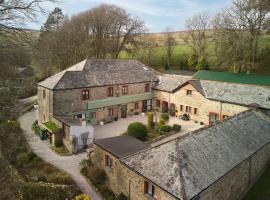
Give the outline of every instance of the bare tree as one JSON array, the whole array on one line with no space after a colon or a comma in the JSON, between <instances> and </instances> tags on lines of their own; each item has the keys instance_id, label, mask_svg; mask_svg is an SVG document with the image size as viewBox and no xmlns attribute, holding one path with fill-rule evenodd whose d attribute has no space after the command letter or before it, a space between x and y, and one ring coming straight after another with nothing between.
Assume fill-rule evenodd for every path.
<instances>
[{"instance_id":1,"label":"bare tree","mask_svg":"<svg viewBox=\"0 0 270 200\"><path fill-rule=\"evenodd\" d=\"M206 33L210 27L210 19L208 14L206 13L200 13L186 20L186 26L187 32L185 37L183 38L186 43L192 48L193 52L193 54L197 56L198 57L205 57L206 53L207 37L207 33Z\"/></svg>"},{"instance_id":2,"label":"bare tree","mask_svg":"<svg viewBox=\"0 0 270 200\"><path fill-rule=\"evenodd\" d=\"M267 22L269 19L270 6L270 2L266 0L234 0L233 4L230 8L224 9L219 13L215 17L213 21L214 31L215 29L214 39L216 43L216 52L219 60L226 64L230 64L233 68L235 72L245 71L248 72L252 71L255 67L258 49L258 41L261 34L263 30L267 28Z\"/></svg>"},{"instance_id":3,"label":"bare tree","mask_svg":"<svg viewBox=\"0 0 270 200\"><path fill-rule=\"evenodd\" d=\"M166 53L167 61L167 67L169 68L171 65L172 56L174 48L174 47L176 44L175 37L174 39L173 34L169 28L167 28L166 31L166 37L164 43Z\"/></svg>"}]
</instances>

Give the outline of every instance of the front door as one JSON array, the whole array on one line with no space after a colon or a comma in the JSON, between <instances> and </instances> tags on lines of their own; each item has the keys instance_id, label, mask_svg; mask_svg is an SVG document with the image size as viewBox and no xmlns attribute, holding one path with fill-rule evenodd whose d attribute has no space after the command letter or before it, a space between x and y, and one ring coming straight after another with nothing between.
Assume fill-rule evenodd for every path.
<instances>
[{"instance_id":1,"label":"front door","mask_svg":"<svg viewBox=\"0 0 270 200\"><path fill-rule=\"evenodd\" d=\"M147 100L143 100L142 103L142 112L146 112L147 110Z\"/></svg>"},{"instance_id":2,"label":"front door","mask_svg":"<svg viewBox=\"0 0 270 200\"><path fill-rule=\"evenodd\" d=\"M121 105L121 116L122 118L126 118L127 116L127 105L125 104L126 105Z\"/></svg>"},{"instance_id":3,"label":"front door","mask_svg":"<svg viewBox=\"0 0 270 200\"><path fill-rule=\"evenodd\" d=\"M218 120L219 116L217 113L209 113L209 124L213 124Z\"/></svg>"}]
</instances>

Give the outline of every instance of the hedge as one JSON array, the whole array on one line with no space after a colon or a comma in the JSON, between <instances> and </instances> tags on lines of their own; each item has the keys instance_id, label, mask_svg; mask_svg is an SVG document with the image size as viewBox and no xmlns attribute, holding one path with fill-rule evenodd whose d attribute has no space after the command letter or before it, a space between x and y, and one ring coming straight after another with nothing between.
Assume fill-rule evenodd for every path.
<instances>
[{"instance_id":1,"label":"hedge","mask_svg":"<svg viewBox=\"0 0 270 200\"><path fill-rule=\"evenodd\" d=\"M129 135L143 141L145 141L147 136L147 129L145 125L140 122L133 122L135 123L131 123L128 127L128 131L127 129L128 136Z\"/></svg>"}]
</instances>

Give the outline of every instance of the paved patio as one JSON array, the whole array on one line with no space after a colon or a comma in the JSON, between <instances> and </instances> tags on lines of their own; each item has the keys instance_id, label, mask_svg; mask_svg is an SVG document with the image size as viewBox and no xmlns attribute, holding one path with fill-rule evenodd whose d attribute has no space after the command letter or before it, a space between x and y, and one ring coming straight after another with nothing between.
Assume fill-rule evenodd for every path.
<instances>
[{"instance_id":1,"label":"paved patio","mask_svg":"<svg viewBox=\"0 0 270 200\"><path fill-rule=\"evenodd\" d=\"M126 132L129 124L135 122L141 122L145 124L147 124L147 116L138 115L134 115L123 119L122 118L117 121L100 126L100 125L96 126L94 130L94 138L97 139L101 139L105 138L118 136L121 135ZM153 143L154 144L158 144L163 141L170 140L183 135L191 131L194 131L204 126L199 124L200 123L196 123L193 121L184 121L176 117L171 117L170 115L170 119L168 123L168 124L172 126L174 124L179 124L183 127L182 128L181 132L167 137L157 142Z\"/></svg>"}]
</instances>

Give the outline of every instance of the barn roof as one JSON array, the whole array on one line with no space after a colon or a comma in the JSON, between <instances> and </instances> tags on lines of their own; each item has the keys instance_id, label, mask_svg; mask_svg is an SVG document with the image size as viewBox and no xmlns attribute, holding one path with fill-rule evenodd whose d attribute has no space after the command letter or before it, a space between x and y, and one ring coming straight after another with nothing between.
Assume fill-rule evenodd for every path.
<instances>
[{"instance_id":1,"label":"barn roof","mask_svg":"<svg viewBox=\"0 0 270 200\"><path fill-rule=\"evenodd\" d=\"M191 199L213 184L257 151L270 142L270 118L260 112L252 111L247 111L226 120L222 123L212 126L200 129L181 138L178 138L155 147L150 148L128 157L121 160L127 166L174 196L179 199Z\"/></svg>"}]
</instances>

